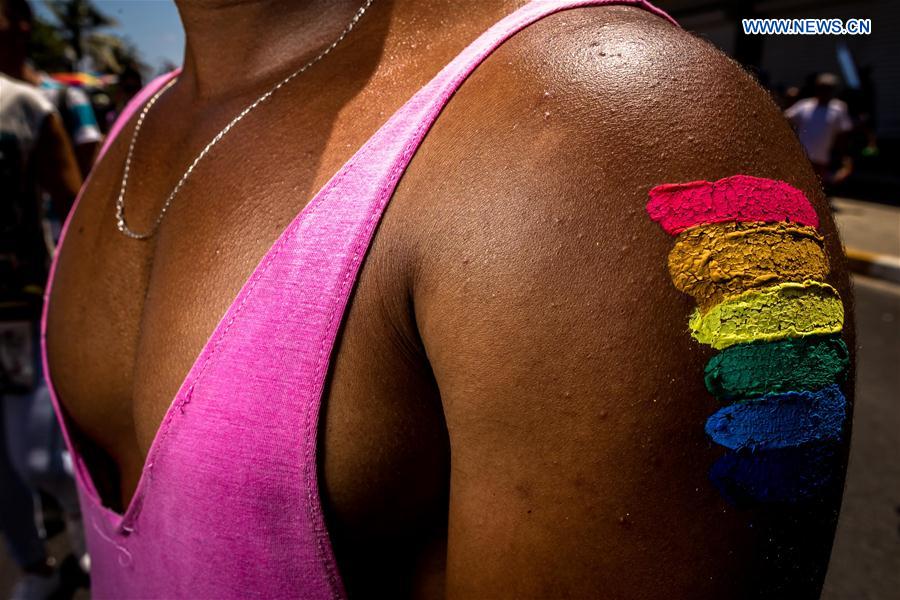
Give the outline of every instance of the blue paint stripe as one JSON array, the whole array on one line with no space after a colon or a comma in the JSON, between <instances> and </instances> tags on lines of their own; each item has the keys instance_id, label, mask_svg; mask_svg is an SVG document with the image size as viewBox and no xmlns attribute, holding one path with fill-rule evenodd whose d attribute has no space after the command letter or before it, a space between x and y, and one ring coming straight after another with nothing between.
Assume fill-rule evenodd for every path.
<instances>
[{"instance_id":1,"label":"blue paint stripe","mask_svg":"<svg viewBox=\"0 0 900 600\"><path fill-rule=\"evenodd\" d=\"M796 503L817 498L827 489L840 482L839 476L842 472L837 443L809 444L798 447L755 452L744 450L735 452L729 451L712 466L709 475L710 479L720 492L731 504L741 507L757 504Z\"/></svg>"},{"instance_id":2,"label":"blue paint stripe","mask_svg":"<svg viewBox=\"0 0 900 600\"><path fill-rule=\"evenodd\" d=\"M760 398L741 402L725 407L711 416L706 422L706 432L714 442L732 450L746 449L755 450L797 447L806 444L840 439L847 410L847 402L839 387L835 384L814 392L791 392L767 395Z\"/></svg>"}]
</instances>

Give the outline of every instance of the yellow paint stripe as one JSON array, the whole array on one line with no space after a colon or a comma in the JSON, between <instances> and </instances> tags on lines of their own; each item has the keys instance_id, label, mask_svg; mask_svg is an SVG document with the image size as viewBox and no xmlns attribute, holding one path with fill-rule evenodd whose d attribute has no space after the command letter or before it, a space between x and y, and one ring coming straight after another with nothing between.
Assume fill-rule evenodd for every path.
<instances>
[{"instance_id":1,"label":"yellow paint stripe","mask_svg":"<svg viewBox=\"0 0 900 600\"><path fill-rule=\"evenodd\" d=\"M828 284L812 281L801 283L785 283L757 290L752 290L725 300L704 312L696 310L690 320L690 327L693 337L702 343L717 349L723 349L736 344L760 341L775 341L790 338L837 333L843 328L844 312L842 302L836 290Z\"/></svg>"}]
</instances>

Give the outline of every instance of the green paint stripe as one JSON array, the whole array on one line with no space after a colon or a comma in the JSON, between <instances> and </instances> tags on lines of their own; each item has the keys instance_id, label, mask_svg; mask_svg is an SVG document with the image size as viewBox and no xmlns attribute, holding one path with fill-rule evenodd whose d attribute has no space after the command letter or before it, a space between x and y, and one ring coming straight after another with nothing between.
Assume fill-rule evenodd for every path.
<instances>
[{"instance_id":1,"label":"green paint stripe","mask_svg":"<svg viewBox=\"0 0 900 600\"><path fill-rule=\"evenodd\" d=\"M710 393L722 400L736 400L792 391L814 391L840 381L849 366L849 352L843 341L837 336L823 337L802 337L768 343L740 344L729 347L709 361L705 369L705 383Z\"/></svg>"}]
</instances>

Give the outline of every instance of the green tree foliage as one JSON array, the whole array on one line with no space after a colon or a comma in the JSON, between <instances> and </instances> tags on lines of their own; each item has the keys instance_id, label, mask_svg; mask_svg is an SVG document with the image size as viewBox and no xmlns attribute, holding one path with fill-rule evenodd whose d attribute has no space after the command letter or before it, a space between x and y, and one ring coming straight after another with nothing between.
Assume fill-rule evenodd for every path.
<instances>
[{"instance_id":1,"label":"green tree foliage","mask_svg":"<svg viewBox=\"0 0 900 600\"><path fill-rule=\"evenodd\" d=\"M98 29L117 25L116 21L99 10L91 0L46 0L45 3L57 22L66 40L74 51L76 63L80 62L85 53L85 38Z\"/></svg>"},{"instance_id":2,"label":"green tree foliage","mask_svg":"<svg viewBox=\"0 0 900 600\"><path fill-rule=\"evenodd\" d=\"M39 17L35 17L33 22L31 36L29 44L29 56L32 62L40 69L50 72L70 70L75 59L74 52L57 27Z\"/></svg>"},{"instance_id":3,"label":"green tree foliage","mask_svg":"<svg viewBox=\"0 0 900 600\"><path fill-rule=\"evenodd\" d=\"M45 0L45 4L53 16L53 23L36 16L32 33L30 57L38 68L48 71L74 71L83 66L82 59L87 58L91 69L105 73L121 73L127 66L146 72L149 68L144 64L136 47L127 40L116 34L101 30L117 26L116 20L105 14L90 0Z\"/></svg>"},{"instance_id":4,"label":"green tree foliage","mask_svg":"<svg viewBox=\"0 0 900 600\"><path fill-rule=\"evenodd\" d=\"M101 72L120 73L126 68L130 66L140 71L145 71L150 68L143 63L136 47L128 41L118 36L111 34L93 33L85 39L85 53L91 59L94 69Z\"/></svg>"}]
</instances>

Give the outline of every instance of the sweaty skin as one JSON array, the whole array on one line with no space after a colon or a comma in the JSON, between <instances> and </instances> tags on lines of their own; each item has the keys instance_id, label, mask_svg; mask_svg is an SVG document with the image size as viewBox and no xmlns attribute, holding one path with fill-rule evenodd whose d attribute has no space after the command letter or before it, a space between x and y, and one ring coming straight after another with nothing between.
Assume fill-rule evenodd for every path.
<instances>
[{"instance_id":1,"label":"sweaty skin","mask_svg":"<svg viewBox=\"0 0 900 600\"><path fill-rule=\"evenodd\" d=\"M457 598L658 598L699 600L819 596L841 496L825 496L814 507L734 509L708 480L706 468L724 454L707 439L702 423L722 405L705 391L702 372L710 355L684 331L693 302L672 286L665 264L672 242L643 211L649 191L663 182L716 180L740 173L787 182L813 202L832 271L825 280L849 303L850 293L837 236L815 176L779 110L752 78L708 44L641 10L609 7L566 11L527 29L495 52L454 95L404 174L364 263L335 354L320 425L320 486L339 569L351 596ZM472 39L522 3L510 0L377 0L346 43L246 118L205 160L179 195L155 240L141 245L115 231L115 202L131 126L92 174L58 264L49 318L48 351L57 391L109 505L127 504L160 421L198 353L259 259L312 195L384 121ZM128 202L129 224L144 231L193 157L240 109L334 38L359 5L341 0L194 1L179 1L188 41L184 76L149 112L135 153ZM840 483L847 445L842 443L829 473ZM842 338L853 349L853 324L848 318Z\"/></svg>"},{"instance_id":2,"label":"sweaty skin","mask_svg":"<svg viewBox=\"0 0 900 600\"><path fill-rule=\"evenodd\" d=\"M678 289L694 297L701 310L706 310L729 296L736 295L748 290L784 282L812 280L822 280L828 273L830 267L822 245L822 239L813 228L782 223L722 223L693 227L681 233L669 257L669 269L673 282Z\"/></svg>"}]
</instances>

